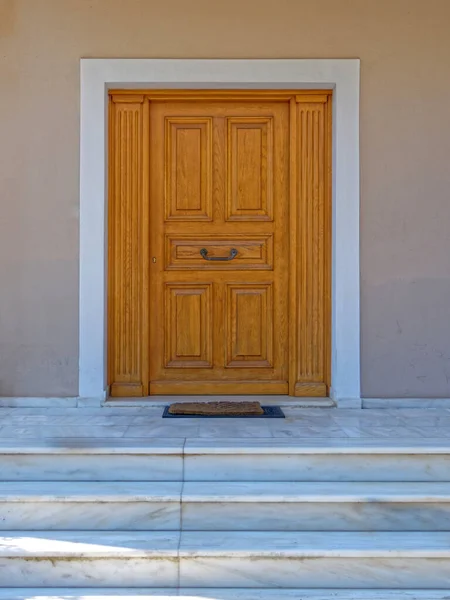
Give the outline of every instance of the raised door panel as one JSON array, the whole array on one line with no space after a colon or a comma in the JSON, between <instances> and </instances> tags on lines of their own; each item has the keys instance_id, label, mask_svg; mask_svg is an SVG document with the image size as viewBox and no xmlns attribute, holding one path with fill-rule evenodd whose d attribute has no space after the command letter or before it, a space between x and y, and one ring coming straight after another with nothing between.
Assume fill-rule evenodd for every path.
<instances>
[{"instance_id":1,"label":"raised door panel","mask_svg":"<svg viewBox=\"0 0 450 600\"><path fill-rule=\"evenodd\" d=\"M273 234L252 235L240 234L235 235L229 234L207 235L200 236L187 234L180 236L168 234L165 239L165 267L169 270L188 270L192 269L209 270L271 270L273 266ZM207 254L203 255L201 250L206 250ZM234 257L232 253L233 249L237 253ZM222 260L231 256L232 260Z\"/></svg>"},{"instance_id":2,"label":"raised door panel","mask_svg":"<svg viewBox=\"0 0 450 600\"><path fill-rule=\"evenodd\" d=\"M229 117L227 121L227 165L228 169L226 221L272 221L273 217L273 118L249 117Z\"/></svg>"},{"instance_id":3,"label":"raised door panel","mask_svg":"<svg viewBox=\"0 0 450 600\"><path fill-rule=\"evenodd\" d=\"M165 167L166 203L165 217L167 221L212 221L211 161L212 141L212 118L166 118L165 125L166 152Z\"/></svg>"},{"instance_id":4,"label":"raised door panel","mask_svg":"<svg viewBox=\"0 0 450 600\"><path fill-rule=\"evenodd\" d=\"M166 284L165 289L165 368L207 368L212 367L212 317L211 284Z\"/></svg>"},{"instance_id":5,"label":"raised door panel","mask_svg":"<svg viewBox=\"0 0 450 600\"><path fill-rule=\"evenodd\" d=\"M273 366L273 319L272 284L227 284L226 308L227 326L227 367L258 367L269 368Z\"/></svg>"}]
</instances>

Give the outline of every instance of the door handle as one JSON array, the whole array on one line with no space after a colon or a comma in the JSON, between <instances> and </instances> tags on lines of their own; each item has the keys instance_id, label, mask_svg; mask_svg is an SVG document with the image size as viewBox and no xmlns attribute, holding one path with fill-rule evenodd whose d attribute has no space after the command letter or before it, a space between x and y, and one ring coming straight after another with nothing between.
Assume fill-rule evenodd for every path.
<instances>
[{"instance_id":1,"label":"door handle","mask_svg":"<svg viewBox=\"0 0 450 600\"><path fill-rule=\"evenodd\" d=\"M210 257L209 258L207 249L203 248L199 251L203 259L210 261L230 261L234 259L238 254L238 252L235 248L231 248L229 256L221 257Z\"/></svg>"}]
</instances>

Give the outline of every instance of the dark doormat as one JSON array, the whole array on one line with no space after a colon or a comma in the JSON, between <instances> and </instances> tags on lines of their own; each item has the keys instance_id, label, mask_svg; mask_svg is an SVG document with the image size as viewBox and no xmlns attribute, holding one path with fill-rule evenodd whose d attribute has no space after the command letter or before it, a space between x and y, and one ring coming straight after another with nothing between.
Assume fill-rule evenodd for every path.
<instances>
[{"instance_id":1,"label":"dark doormat","mask_svg":"<svg viewBox=\"0 0 450 600\"><path fill-rule=\"evenodd\" d=\"M164 408L163 418L231 418L286 418L280 407L274 406L262 406L257 402L188 402L186 403L175 403Z\"/></svg>"}]
</instances>

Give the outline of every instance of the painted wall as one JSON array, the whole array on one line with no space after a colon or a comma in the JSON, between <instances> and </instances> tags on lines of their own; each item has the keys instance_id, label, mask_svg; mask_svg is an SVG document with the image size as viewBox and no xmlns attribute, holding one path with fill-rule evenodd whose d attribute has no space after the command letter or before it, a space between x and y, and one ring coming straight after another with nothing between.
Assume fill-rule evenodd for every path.
<instances>
[{"instance_id":1,"label":"painted wall","mask_svg":"<svg viewBox=\"0 0 450 600\"><path fill-rule=\"evenodd\" d=\"M0 395L77 395L78 355L79 57L306 58L361 58L361 176L362 390L364 397L450 397L450 0L443 0L197 0L0 0Z\"/></svg>"}]
</instances>

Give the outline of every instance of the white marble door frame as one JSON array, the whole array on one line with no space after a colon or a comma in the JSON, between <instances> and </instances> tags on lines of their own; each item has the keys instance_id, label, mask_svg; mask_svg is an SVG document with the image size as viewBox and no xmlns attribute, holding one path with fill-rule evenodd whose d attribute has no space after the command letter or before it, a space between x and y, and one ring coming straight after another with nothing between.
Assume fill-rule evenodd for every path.
<instances>
[{"instance_id":1,"label":"white marble door frame","mask_svg":"<svg viewBox=\"0 0 450 600\"><path fill-rule=\"evenodd\" d=\"M332 397L342 406L361 406L360 385L360 299L359 244L359 59L214 60L168 59L81 59L80 147L80 274L79 297L79 397L104 399L106 392L106 284L107 244L106 233L107 210L107 93L109 88L131 88L292 89L333 88L333 193L332 296Z\"/></svg>"}]
</instances>

